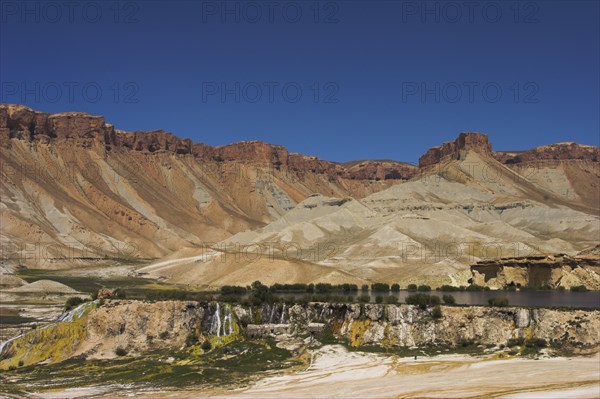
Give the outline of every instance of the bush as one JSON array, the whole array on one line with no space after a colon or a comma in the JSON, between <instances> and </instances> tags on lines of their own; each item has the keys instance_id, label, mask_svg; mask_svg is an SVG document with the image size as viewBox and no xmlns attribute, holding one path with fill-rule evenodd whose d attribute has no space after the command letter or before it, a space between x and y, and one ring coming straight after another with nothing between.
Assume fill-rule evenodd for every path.
<instances>
[{"instance_id":1,"label":"bush","mask_svg":"<svg viewBox=\"0 0 600 399\"><path fill-rule=\"evenodd\" d=\"M417 289L420 292L427 292L431 291L431 287L427 285L419 285Z\"/></svg>"},{"instance_id":2,"label":"bush","mask_svg":"<svg viewBox=\"0 0 600 399\"><path fill-rule=\"evenodd\" d=\"M377 295L375 299L376 303L380 304L381 303L383 302L383 296L379 295Z\"/></svg>"},{"instance_id":3,"label":"bush","mask_svg":"<svg viewBox=\"0 0 600 399\"><path fill-rule=\"evenodd\" d=\"M435 290L449 292L461 291L464 291L465 289L463 286L457 287L449 285L443 285L439 287Z\"/></svg>"},{"instance_id":4,"label":"bush","mask_svg":"<svg viewBox=\"0 0 600 399\"><path fill-rule=\"evenodd\" d=\"M450 295L443 295L442 299L443 299L444 304L449 305L454 305L456 302L454 296Z\"/></svg>"},{"instance_id":5,"label":"bush","mask_svg":"<svg viewBox=\"0 0 600 399\"><path fill-rule=\"evenodd\" d=\"M370 296L368 295L362 295L358 296L358 301L362 303L366 303L370 302Z\"/></svg>"},{"instance_id":6,"label":"bush","mask_svg":"<svg viewBox=\"0 0 600 399\"><path fill-rule=\"evenodd\" d=\"M439 305L435 305L432 311L432 317L435 319L439 319L443 317L442 311L440 306Z\"/></svg>"},{"instance_id":7,"label":"bush","mask_svg":"<svg viewBox=\"0 0 600 399\"><path fill-rule=\"evenodd\" d=\"M391 285L391 290L392 292L396 292L396 293L400 291L400 287L399 284L395 283Z\"/></svg>"},{"instance_id":8,"label":"bush","mask_svg":"<svg viewBox=\"0 0 600 399\"><path fill-rule=\"evenodd\" d=\"M165 330L166 331L161 332L159 336L160 339L164 339L163 340L168 338L169 336L169 332Z\"/></svg>"},{"instance_id":9,"label":"bush","mask_svg":"<svg viewBox=\"0 0 600 399\"><path fill-rule=\"evenodd\" d=\"M388 284L384 283L373 283L371 286L372 291L375 292L389 292L390 288L390 287Z\"/></svg>"},{"instance_id":10,"label":"bush","mask_svg":"<svg viewBox=\"0 0 600 399\"><path fill-rule=\"evenodd\" d=\"M79 297L71 297L67 299L65 306L65 311L68 311L84 302L84 300Z\"/></svg>"},{"instance_id":11,"label":"bush","mask_svg":"<svg viewBox=\"0 0 600 399\"><path fill-rule=\"evenodd\" d=\"M433 304L439 304L439 297L421 293L413 294L407 296L406 301L407 304L418 305L422 309L426 309L428 305Z\"/></svg>"},{"instance_id":12,"label":"bush","mask_svg":"<svg viewBox=\"0 0 600 399\"><path fill-rule=\"evenodd\" d=\"M389 295L385 297L385 302L388 304L396 304L398 301L397 297L393 295Z\"/></svg>"},{"instance_id":13,"label":"bush","mask_svg":"<svg viewBox=\"0 0 600 399\"><path fill-rule=\"evenodd\" d=\"M573 292L586 292L589 290L583 285L578 285L580 286L575 286L570 289Z\"/></svg>"},{"instance_id":14,"label":"bush","mask_svg":"<svg viewBox=\"0 0 600 399\"><path fill-rule=\"evenodd\" d=\"M115 354L118 356L126 356L128 352L127 351L127 350L121 347L117 347L115 350Z\"/></svg>"},{"instance_id":15,"label":"bush","mask_svg":"<svg viewBox=\"0 0 600 399\"><path fill-rule=\"evenodd\" d=\"M246 294L247 290L245 287L237 286L231 286L225 285L227 286L222 286L220 289L220 293L222 296L226 296L231 295L241 296Z\"/></svg>"},{"instance_id":16,"label":"bush","mask_svg":"<svg viewBox=\"0 0 600 399\"><path fill-rule=\"evenodd\" d=\"M489 306L502 307L508 306L509 303L508 298L504 297L493 297L488 299Z\"/></svg>"},{"instance_id":17,"label":"bush","mask_svg":"<svg viewBox=\"0 0 600 399\"><path fill-rule=\"evenodd\" d=\"M211 343L207 340L206 340L202 343L201 348L204 351L209 351L213 348L212 347Z\"/></svg>"},{"instance_id":18,"label":"bush","mask_svg":"<svg viewBox=\"0 0 600 399\"><path fill-rule=\"evenodd\" d=\"M417 285L415 284L408 284L407 289L409 291L417 291Z\"/></svg>"},{"instance_id":19,"label":"bush","mask_svg":"<svg viewBox=\"0 0 600 399\"><path fill-rule=\"evenodd\" d=\"M368 292L369 290L369 286L367 284L363 284L361 287L361 291L364 292Z\"/></svg>"}]
</instances>

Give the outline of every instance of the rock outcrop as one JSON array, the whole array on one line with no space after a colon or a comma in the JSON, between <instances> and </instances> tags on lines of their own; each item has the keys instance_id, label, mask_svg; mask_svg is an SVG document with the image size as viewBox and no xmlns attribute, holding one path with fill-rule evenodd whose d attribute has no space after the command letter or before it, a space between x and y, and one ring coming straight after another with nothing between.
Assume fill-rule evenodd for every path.
<instances>
[{"instance_id":1,"label":"rock outcrop","mask_svg":"<svg viewBox=\"0 0 600 399\"><path fill-rule=\"evenodd\" d=\"M378 345L387 347L402 346L456 346L476 344L489 345L505 345L511 340L543 340L551 345L598 349L600 338L597 333L600 328L600 311L483 307L479 306L463 307L441 306L441 317L433 317L432 310L410 305L350 304L312 303L305 305L265 305L258 307L249 307L181 301L148 302L107 300L102 306L84 304L62 317L65 321L50 325L46 328L29 332L2 345L0 349L0 367L27 365L42 361L56 362L78 355L94 358L108 358L116 356L116 347L137 355L150 350L164 349L177 350L184 346L209 340L213 346L227 344L245 334L250 337L283 334L301 335L320 334L327 325L334 334L345 339L351 346Z\"/></svg>"},{"instance_id":2,"label":"rock outcrop","mask_svg":"<svg viewBox=\"0 0 600 399\"><path fill-rule=\"evenodd\" d=\"M567 142L537 147L524 151L497 151L493 152L493 157L504 164L515 164L527 162L531 162L553 160L579 160L595 162L600 162L600 148L586 145L582 145L572 142Z\"/></svg>"},{"instance_id":3,"label":"rock outcrop","mask_svg":"<svg viewBox=\"0 0 600 399\"><path fill-rule=\"evenodd\" d=\"M594 254L584 255L572 257L562 254L551 256L536 256L509 258L503 258L495 260L482 260L471 266L471 270L473 274L473 283L495 289L501 289L510 287L540 289L554 289L562 287L566 289L582 285L591 290L600 290L600 257Z\"/></svg>"},{"instance_id":4,"label":"rock outcrop","mask_svg":"<svg viewBox=\"0 0 600 399\"><path fill-rule=\"evenodd\" d=\"M460 159L466 152L472 150L484 154L491 154L491 145L486 134L475 132L466 132L460 134L456 140L443 143L441 146L430 148L424 155L419 158L419 167L424 168L435 164L449 158Z\"/></svg>"}]
</instances>

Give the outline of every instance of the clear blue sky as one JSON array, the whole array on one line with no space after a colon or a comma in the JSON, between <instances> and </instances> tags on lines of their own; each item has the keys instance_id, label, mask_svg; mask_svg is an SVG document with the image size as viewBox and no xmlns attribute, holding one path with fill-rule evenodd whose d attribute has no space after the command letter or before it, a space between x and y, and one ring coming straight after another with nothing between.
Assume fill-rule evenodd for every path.
<instances>
[{"instance_id":1,"label":"clear blue sky","mask_svg":"<svg viewBox=\"0 0 600 399\"><path fill-rule=\"evenodd\" d=\"M336 161L359 159L392 159L413 162L428 148L454 138L461 131L481 131L490 134L495 149L523 149L564 140L599 145L599 46L599 1L487 1L468 8L463 1L354 1L320 2L299 0L266 2L164 1L83 2L70 9L64 2L40 2L2 1L0 37L1 102L21 103L45 112L82 111L105 116L107 121L124 130L162 129L212 145L256 139L285 146L294 151Z\"/></svg>"}]
</instances>

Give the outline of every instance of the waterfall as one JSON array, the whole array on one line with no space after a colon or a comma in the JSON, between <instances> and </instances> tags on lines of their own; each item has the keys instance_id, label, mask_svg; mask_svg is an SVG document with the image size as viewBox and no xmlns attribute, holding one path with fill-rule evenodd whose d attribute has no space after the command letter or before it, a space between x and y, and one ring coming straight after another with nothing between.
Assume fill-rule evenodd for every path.
<instances>
[{"instance_id":1,"label":"waterfall","mask_svg":"<svg viewBox=\"0 0 600 399\"><path fill-rule=\"evenodd\" d=\"M216 306L216 310L214 314L213 315L211 322L210 333L214 335L215 329L216 326L216 335L220 338L220 334L222 325L220 315L220 305L217 301Z\"/></svg>"},{"instance_id":2,"label":"waterfall","mask_svg":"<svg viewBox=\"0 0 600 399\"><path fill-rule=\"evenodd\" d=\"M231 308L228 304L225 309L225 312L223 320L223 335L225 336L230 335L233 333ZM227 325L228 329L226 330Z\"/></svg>"},{"instance_id":3,"label":"waterfall","mask_svg":"<svg viewBox=\"0 0 600 399\"><path fill-rule=\"evenodd\" d=\"M273 321L274 314L276 306L274 305L276 304L274 304L271 310L271 311L269 319L269 320L270 325Z\"/></svg>"},{"instance_id":4,"label":"waterfall","mask_svg":"<svg viewBox=\"0 0 600 399\"><path fill-rule=\"evenodd\" d=\"M286 306L285 301L283 304L281 316L280 324L284 324L285 320L285 314Z\"/></svg>"}]
</instances>

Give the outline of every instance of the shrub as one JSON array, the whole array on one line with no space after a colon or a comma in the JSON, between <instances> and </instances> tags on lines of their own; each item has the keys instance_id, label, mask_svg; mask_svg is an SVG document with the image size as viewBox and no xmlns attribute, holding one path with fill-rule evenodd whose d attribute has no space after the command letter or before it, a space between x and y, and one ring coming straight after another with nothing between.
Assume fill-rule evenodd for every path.
<instances>
[{"instance_id":1,"label":"shrub","mask_svg":"<svg viewBox=\"0 0 600 399\"><path fill-rule=\"evenodd\" d=\"M202 343L201 348L204 351L209 351L213 348L212 347L211 343L207 340L206 340Z\"/></svg>"},{"instance_id":2,"label":"shrub","mask_svg":"<svg viewBox=\"0 0 600 399\"><path fill-rule=\"evenodd\" d=\"M427 292L431 291L431 287L427 285L419 285L417 289L420 292Z\"/></svg>"},{"instance_id":3,"label":"shrub","mask_svg":"<svg viewBox=\"0 0 600 399\"><path fill-rule=\"evenodd\" d=\"M384 283L373 283L371 286L372 291L377 292L389 292L390 288L390 287L388 284Z\"/></svg>"},{"instance_id":4,"label":"shrub","mask_svg":"<svg viewBox=\"0 0 600 399\"><path fill-rule=\"evenodd\" d=\"M376 303L380 304L381 303L383 302L383 296L379 295L377 295L375 299Z\"/></svg>"},{"instance_id":5,"label":"shrub","mask_svg":"<svg viewBox=\"0 0 600 399\"><path fill-rule=\"evenodd\" d=\"M112 298L119 299L126 299L127 297L126 293L123 289L119 288L118 288L114 290L111 296Z\"/></svg>"},{"instance_id":6,"label":"shrub","mask_svg":"<svg viewBox=\"0 0 600 399\"><path fill-rule=\"evenodd\" d=\"M493 297L488 299L488 302L490 306L503 307L508 306L509 303L508 298L504 297Z\"/></svg>"},{"instance_id":7,"label":"shrub","mask_svg":"<svg viewBox=\"0 0 600 399\"><path fill-rule=\"evenodd\" d=\"M398 301L397 297L393 295L389 295L385 297L385 302L388 304L396 304Z\"/></svg>"},{"instance_id":8,"label":"shrub","mask_svg":"<svg viewBox=\"0 0 600 399\"><path fill-rule=\"evenodd\" d=\"M407 304L417 305L422 309L426 309L429 304L431 303L431 299L432 297L430 295L421 293L416 293L418 294L412 294L407 296L406 301ZM438 298L437 296L438 300L439 302L439 296Z\"/></svg>"},{"instance_id":9,"label":"shrub","mask_svg":"<svg viewBox=\"0 0 600 399\"><path fill-rule=\"evenodd\" d=\"M166 331L161 332L159 336L160 339L164 339L163 340L168 338L169 336L169 332L165 330Z\"/></svg>"},{"instance_id":10,"label":"shrub","mask_svg":"<svg viewBox=\"0 0 600 399\"><path fill-rule=\"evenodd\" d=\"M429 304L432 305L439 305L441 302L439 296L435 295L431 295L429 300Z\"/></svg>"},{"instance_id":11,"label":"shrub","mask_svg":"<svg viewBox=\"0 0 600 399\"><path fill-rule=\"evenodd\" d=\"M117 347L115 350L115 354L118 356L126 356L128 352L127 351L127 350L121 347Z\"/></svg>"},{"instance_id":12,"label":"shrub","mask_svg":"<svg viewBox=\"0 0 600 399\"><path fill-rule=\"evenodd\" d=\"M245 287L237 286L231 286L225 285L227 286L222 286L220 289L220 294L223 296L232 295L241 296L246 294L247 290Z\"/></svg>"},{"instance_id":13,"label":"shrub","mask_svg":"<svg viewBox=\"0 0 600 399\"><path fill-rule=\"evenodd\" d=\"M361 291L364 292L368 292L369 290L369 286L367 284L363 284L361 287Z\"/></svg>"},{"instance_id":14,"label":"shrub","mask_svg":"<svg viewBox=\"0 0 600 399\"><path fill-rule=\"evenodd\" d=\"M435 319L439 319L443 317L442 311L440 306L439 305L435 305L432 311L432 317Z\"/></svg>"},{"instance_id":15,"label":"shrub","mask_svg":"<svg viewBox=\"0 0 600 399\"><path fill-rule=\"evenodd\" d=\"M358 296L358 301L362 303L366 303L370 302L370 296L368 295L362 295Z\"/></svg>"},{"instance_id":16,"label":"shrub","mask_svg":"<svg viewBox=\"0 0 600 399\"><path fill-rule=\"evenodd\" d=\"M186 338L185 345L186 346L191 346L195 345L198 341L198 340L196 336L192 331L191 334L190 332Z\"/></svg>"},{"instance_id":17,"label":"shrub","mask_svg":"<svg viewBox=\"0 0 600 399\"><path fill-rule=\"evenodd\" d=\"M443 302L447 305L454 305L456 302L454 296L445 294L447 295L443 295L442 300L443 298Z\"/></svg>"},{"instance_id":18,"label":"shrub","mask_svg":"<svg viewBox=\"0 0 600 399\"><path fill-rule=\"evenodd\" d=\"M573 292L586 292L589 290L583 285L578 285L580 286L575 286L570 289Z\"/></svg>"},{"instance_id":19,"label":"shrub","mask_svg":"<svg viewBox=\"0 0 600 399\"><path fill-rule=\"evenodd\" d=\"M84 302L84 300L79 297L71 297L67 299L65 306L65 311L72 310L70 309L74 308Z\"/></svg>"},{"instance_id":20,"label":"shrub","mask_svg":"<svg viewBox=\"0 0 600 399\"><path fill-rule=\"evenodd\" d=\"M400 291L400 287L399 284L395 283L391 285L391 290L392 292L396 292L396 293Z\"/></svg>"},{"instance_id":21,"label":"shrub","mask_svg":"<svg viewBox=\"0 0 600 399\"><path fill-rule=\"evenodd\" d=\"M417 291L417 285L415 284L408 284L407 289L409 291Z\"/></svg>"}]
</instances>

